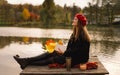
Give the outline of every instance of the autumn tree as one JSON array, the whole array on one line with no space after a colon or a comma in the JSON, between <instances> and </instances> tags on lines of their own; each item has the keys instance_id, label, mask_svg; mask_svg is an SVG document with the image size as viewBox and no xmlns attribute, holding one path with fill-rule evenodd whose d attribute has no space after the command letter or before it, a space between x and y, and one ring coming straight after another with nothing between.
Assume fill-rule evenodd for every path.
<instances>
[{"instance_id":1,"label":"autumn tree","mask_svg":"<svg viewBox=\"0 0 120 75\"><path fill-rule=\"evenodd\" d=\"M30 14L28 9L26 8L24 8L22 14L23 14L23 18L26 22L30 17Z\"/></svg>"}]
</instances>

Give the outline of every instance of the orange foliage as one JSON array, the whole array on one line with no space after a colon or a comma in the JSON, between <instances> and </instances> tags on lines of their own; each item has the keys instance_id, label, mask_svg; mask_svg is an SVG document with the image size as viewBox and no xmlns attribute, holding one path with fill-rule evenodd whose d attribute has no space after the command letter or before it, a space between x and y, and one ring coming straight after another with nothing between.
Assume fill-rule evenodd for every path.
<instances>
[{"instance_id":1,"label":"orange foliage","mask_svg":"<svg viewBox=\"0 0 120 75\"><path fill-rule=\"evenodd\" d=\"M35 12L30 12L30 19L33 20L39 20L40 16L34 13Z\"/></svg>"}]
</instances>

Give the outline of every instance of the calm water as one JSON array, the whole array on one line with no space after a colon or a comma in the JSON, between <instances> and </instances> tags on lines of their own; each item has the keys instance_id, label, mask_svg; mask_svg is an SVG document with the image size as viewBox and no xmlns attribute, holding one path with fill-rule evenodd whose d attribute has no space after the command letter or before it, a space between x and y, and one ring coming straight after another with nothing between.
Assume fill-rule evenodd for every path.
<instances>
[{"instance_id":1,"label":"calm water","mask_svg":"<svg viewBox=\"0 0 120 75\"><path fill-rule=\"evenodd\" d=\"M58 40L60 39L63 40L64 44L67 45L67 43L71 33L72 33L72 30L56 29L48 29L30 28L26 28L8 27L0 27L0 75L20 75L18 74L22 71L19 66L13 58L13 55L18 54L22 57L29 57L37 55L43 53L44 51L43 47L46 40L52 38L57 41ZM98 30L93 28L93 29L89 31L92 39L90 50L90 55L93 56L98 56L99 60L102 62L105 67L109 72L110 74L108 75L119 75L120 73L120 56L119 58L120 52L120 35L119 31L120 32L119 28L106 28L98 29ZM25 37L29 37L27 39L27 42L25 41Z\"/></svg>"}]
</instances>

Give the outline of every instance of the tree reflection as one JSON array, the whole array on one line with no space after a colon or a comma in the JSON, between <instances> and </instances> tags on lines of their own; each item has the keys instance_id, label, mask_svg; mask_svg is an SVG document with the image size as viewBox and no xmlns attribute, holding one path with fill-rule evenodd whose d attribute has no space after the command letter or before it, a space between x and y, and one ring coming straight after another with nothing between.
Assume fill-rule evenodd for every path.
<instances>
[{"instance_id":1,"label":"tree reflection","mask_svg":"<svg viewBox=\"0 0 120 75\"><path fill-rule=\"evenodd\" d=\"M116 42L108 41L101 41L101 51L105 53L103 54L107 54L111 55L116 54L114 53L118 50L120 42Z\"/></svg>"},{"instance_id":2,"label":"tree reflection","mask_svg":"<svg viewBox=\"0 0 120 75\"><path fill-rule=\"evenodd\" d=\"M38 38L34 38L24 37L0 37L0 48L2 48L8 45L9 45L14 42L14 43L17 42L20 44L31 44L33 42L39 42L39 39Z\"/></svg>"},{"instance_id":3,"label":"tree reflection","mask_svg":"<svg viewBox=\"0 0 120 75\"><path fill-rule=\"evenodd\" d=\"M98 55L100 53L102 53L103 55L107 55L105 54L110 55L114 55L115 53L120 47L119 44L120 44L119 40L118 42L106 40L98 41L96 41L95 40L91 42L91 48L90 52L91 50L91 55L95 55L93 54ZM52 39L53 40L57 42L57 41L61 39L49 38L39 38L25 37L0 37L0 48L4 48L4 47L9 45L13 43L18 43L22 45L28 45L34 42L35 43L39 42L40 43L42 44L43 48L45 48L45 44L46 40ZM63 43L66 44L67 44L68 40L69 39L62 39ZM111 36L111 34L107 34L109 35L105 35L107 36Z\"/></svg>"},{"instance_id":4,"label":"tree reflection","mask_svg":"<svg viewBox=\"0 0 120 75\"><path fill-rule=\"evenodd\" d=\"M112 40L113 42L114 38L114 29L112 28L110 28L108 29L102 33L103 37L102 39L105 40L111 41Z\"/></svg>"},{"instance_id":5,"label":"tree reflection","mask_svg":"<svg viewBox=\"0 0 120 75\"><path fill-rule=\"evenodd\" d=\"M92 42L91 45L91 55L98 55L102 53L104 55L110 55L110 56L114 55L116 51L120 48L119 43L120 45L120 42L106 41L94 41L96 42Z\"/></svg>"},{"instance_id":6,"label":"tree reflection","mask_svg":"<svg viewBox=\"0 0 120 75\"><path fill-rule=\"evenodd\" d=\"M4 47L13 43L18 43L23 45L23 44L27 45L25 44L30 44L34 42L39 42L44 46L45 45L45 41L51 39L55 40L56 41L60 40L61 39L50 38L40 38L26 37L0 37L0 48L4 48ZM66 39L62 39L64 42L64 44L66 44L68 40Z\"/></svg>"},{"instance_id":7,"label":"tree reflection","mask_svg":"<svg viewBox=\"0 0 120 75\"><path fill-rule=\"evenodd\" d=\"M8 40L7 37L0 37L0 48L2 48L8 45L10 45L10 37Z\"/></svg>"}]
</instances>

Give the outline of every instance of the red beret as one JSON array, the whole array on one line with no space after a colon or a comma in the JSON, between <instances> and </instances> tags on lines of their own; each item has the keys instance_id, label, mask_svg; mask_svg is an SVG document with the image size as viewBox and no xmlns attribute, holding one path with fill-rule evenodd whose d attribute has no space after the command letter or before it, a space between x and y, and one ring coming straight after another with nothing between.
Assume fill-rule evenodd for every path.
<instances>
[{"instance_id":1,"label":"red beret","mask_svg":"<svg viewBox=\"0 0 120 75\"><path fill-rule=\"evenodd\" d=\"M78 20L80 20L83 26L86 26L87 22L87 20L85 16L81 14L78 13L74 16L78 18Z\"/></svg>"}]
</instances>

